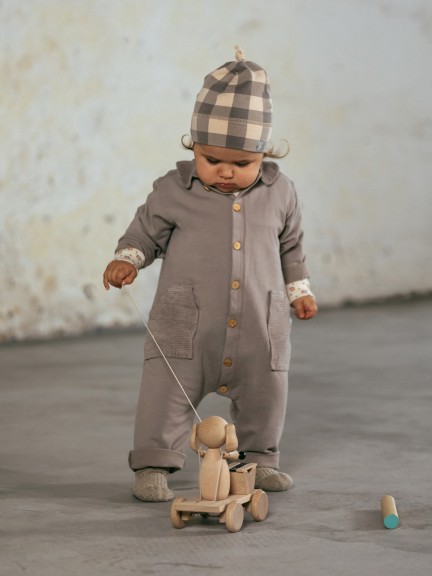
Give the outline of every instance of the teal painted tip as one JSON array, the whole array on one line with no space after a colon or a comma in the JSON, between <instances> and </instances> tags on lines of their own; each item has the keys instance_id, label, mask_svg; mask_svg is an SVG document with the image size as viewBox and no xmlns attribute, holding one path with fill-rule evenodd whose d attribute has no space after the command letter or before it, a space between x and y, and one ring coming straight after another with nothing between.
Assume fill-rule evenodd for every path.
<instances>
[{"instance_id":1,"label":"teal painted tip","mask_svg":"<svg viewBox=\"0 0 432 576\"><path fill-rule=\"evenodd\" d=\"M396 528L399 524L399 517L394 514L388 514L384 519L384 523L385 527L389 529L393 529Z\"/></svg>"}]
</instances>

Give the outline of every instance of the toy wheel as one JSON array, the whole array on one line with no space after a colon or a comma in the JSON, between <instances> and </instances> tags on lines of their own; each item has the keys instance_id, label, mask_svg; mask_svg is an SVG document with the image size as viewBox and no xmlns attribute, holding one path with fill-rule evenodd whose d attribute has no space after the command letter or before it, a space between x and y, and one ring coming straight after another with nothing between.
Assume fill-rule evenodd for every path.
<instances>
[{"instance_id":1,"label":"toy wheel","mask_svg":"<svg viewBox=\"0 0 432 576\"><path fill-rule=\"evenodd\" d=\"M172 505L171 508L171 519L173 527L177 528L178 529L184 528L186 526L186 522L184 521L182 517L182 513L177 510L176 510L175 506L181 502L182 502L186 499L182 498L179 497L174 500Z\"/></svg>"},{"instance_id":2,"label":"toy wheel","mask_svg":"<svg viewBox=\"0 0 432 576\"><path fill-rule=\"evenodd\" d=\"M266 493L262 490L255 490L252 496L250 511L252 516L255 521L263 521L267 517L268 511L268 497Z\"/></svg>"},{"instance_id":3,"label":"toy wheel","mask_svg":"<svg viewBox=\"0 0 432 576\"><path fill-rule=\"evenodd\" d=\"M244 516L244 509L242 504L236 502L232 502L227 506L226 513L226 517L225 521L227 530L232 533L237 532L240 530L243 524Z\"/></svg>"}]
</instances>

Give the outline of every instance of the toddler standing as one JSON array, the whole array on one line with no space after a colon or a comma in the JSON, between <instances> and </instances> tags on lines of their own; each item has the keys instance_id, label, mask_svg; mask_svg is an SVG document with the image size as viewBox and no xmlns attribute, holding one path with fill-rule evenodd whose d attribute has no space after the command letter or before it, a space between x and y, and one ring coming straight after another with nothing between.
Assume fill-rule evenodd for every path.
<instances>
[{"instance_id":1,"label":"toddler standing","mask_svg":"<svg viewBox=\"0 0 432 576\"><path fill-rule=\"evenodd\" d=\"M119 288L133 282L138 272L159 257L163 260L157 291L150 314L149 327L195 407L208 393L215 392L231 400L231 419L236 428L240 449L247 452L247 461L257 463L256 487L269 491L288 490L292 484L291 476L279 470L279 445L285 421L290 353L290 306L298 318L308 320L317 314L316 301L310 289L302 244L303 236L299 203L293 183L281 173L277 163L264 159L275 155L270 144L272 109L267 74L260 66L245 59L242 51L238 48L235 61L226 63L206 76L203 87L197 97L192 118L190 147L195 160L178 162L176 168L157 180L150 194L119 241L114 259L106 268L103 281L107 290L111 285ZM135 473L134 496L145 501L166 501L173 498L167 475L185 466L184 448L192 426L194 413L152 339L146 335L143 375L135 422L134 447L129 456L129 465Z\"/></svg>"}]
</instances>

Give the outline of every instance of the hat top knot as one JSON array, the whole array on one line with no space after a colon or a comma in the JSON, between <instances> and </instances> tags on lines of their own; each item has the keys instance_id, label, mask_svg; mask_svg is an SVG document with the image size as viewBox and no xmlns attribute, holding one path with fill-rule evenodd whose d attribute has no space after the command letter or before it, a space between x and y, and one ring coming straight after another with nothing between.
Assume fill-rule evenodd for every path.
<instances>
[{"instance_id":1,"label":"hat top knot","mask_svg":"<svg viewBox=\"0 0 432 576\"><path fill-rule=\"evenodd\" d=\"M242 61L243 61L246 59L245 54L241 47L237 45L235 47L235 57L237 62Z\"/></svg>"}]
</instances>

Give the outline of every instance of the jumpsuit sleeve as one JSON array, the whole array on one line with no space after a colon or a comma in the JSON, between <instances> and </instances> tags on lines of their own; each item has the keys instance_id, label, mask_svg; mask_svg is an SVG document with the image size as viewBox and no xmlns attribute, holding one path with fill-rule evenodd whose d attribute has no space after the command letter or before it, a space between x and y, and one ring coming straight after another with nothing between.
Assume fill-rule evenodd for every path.
<instances>
[{"instance_id":1,"label":"jumpsuit sleeve","mask_svg":"<svg viewBox=\"0 0 432 576\"><path fill-rule=\"evenodd\" d=\"M168 214L169 202L163 202L161 190L159 186L161 178L154 183L153 191L148 196L146 202L137 209L135 216L123 236L119 239L116 252L129 248L134 248L141 252L144 256L143 266L148 266L158 257L164 257L173 230L175 226Z\"/></svg>"},{"instance_id":2,"label":"jumpsuit sleeve","mask_svg":"<svg viewBox=\"0 0 432 576\"><path fill-rule=\"evenodd\" d=\"M280 252L281 264L285 282L286 285L309 277L309 271L305 262L306 258L303 249L303 235L301 211L296 191L293 183L287 179L288 187L288 201L287 205L285 225L279 237L280 245Z\"/></svg>"}]
</instances>

